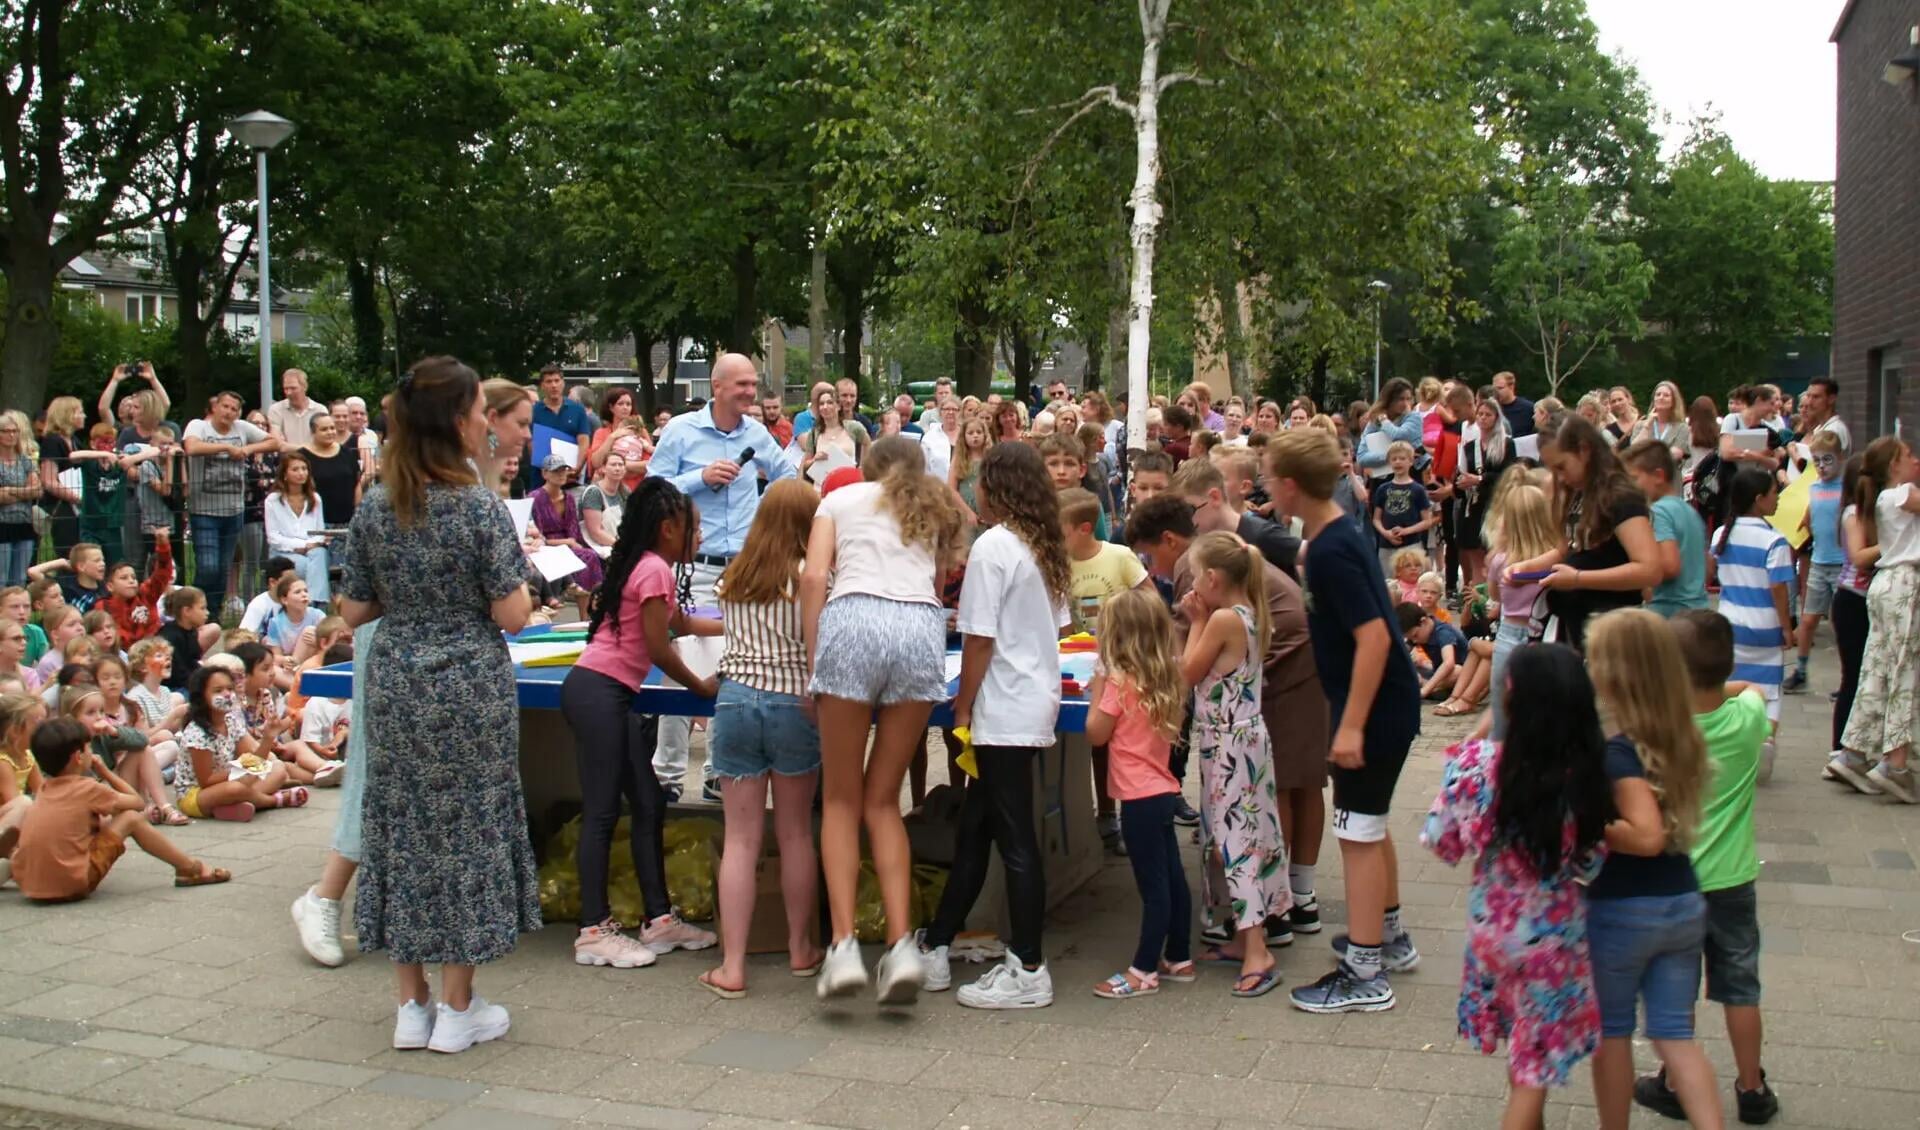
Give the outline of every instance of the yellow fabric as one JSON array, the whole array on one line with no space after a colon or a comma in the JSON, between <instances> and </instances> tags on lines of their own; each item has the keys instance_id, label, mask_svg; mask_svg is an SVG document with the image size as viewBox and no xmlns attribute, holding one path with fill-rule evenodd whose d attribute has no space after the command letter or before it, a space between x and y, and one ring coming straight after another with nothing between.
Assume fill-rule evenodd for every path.
<instances>
[{"instance_id":1,"label":"yellow fabric","mask_svg":"<svg viewBox=\"0 0 1920 1130\"><path fill-rule=\"evenodd\" d=\"M970 727L955 727L953 733L962 743L962 751L955 759L955 764L970 777L977 779L979 775L977 760L972 741Z\"/></svg>"},{"instance_id":2,"label":"yellow fabric","mask_svg":"<svg viewBox=\"0 0 1920 1130\"><path fill-rule=\"evenodd\" d=\"M28 795L28 784L34 763L30 754L17 754L12 751L0 751L5 754L7 760L15 775L17 790L20 795Z\"/></svg>"},{"instance_id":3,"label":"yellow fabric","mask_svg":"<svg viewBox=\"0 0 1920 1130\"><path fill-rule=\"evenodd\" d=\"M1767 519L1788 541L1796 551L1802 547L1810 535L1805 523L1810 500L1810 489L1812 482L1818 478L1818 474L1801 474L1778 495L1776 512Z\"/></svg>"},{"instance_id":4,"label":"yellow fabric","mask_svg":"<svg viewBox=\"0 0 1920 1130\"><path fill-rule=\"evenodd\" d=\"M192 818L199 819L207 818L206 814L201 810L198 804L198 799L201 789L196 786L188 789L179 799L178 808L186 815Z\"/></svg>"},{"instance_id":5,"label":"yellow fabric","mask_svg":"<svg viewBox=\"0 0 1920 1130\"><path fill-rule=\"evenodd\" d=\"M1070 561L1073 625L1076 631L1090 631L1097 627L1100 608L1110 599L1129 589L1137 587L1147 579L1147 573L1137 556L1127 548L1110 543L1100 543L1098 551L1090 559Z\"/></svg>"}]
</instances>

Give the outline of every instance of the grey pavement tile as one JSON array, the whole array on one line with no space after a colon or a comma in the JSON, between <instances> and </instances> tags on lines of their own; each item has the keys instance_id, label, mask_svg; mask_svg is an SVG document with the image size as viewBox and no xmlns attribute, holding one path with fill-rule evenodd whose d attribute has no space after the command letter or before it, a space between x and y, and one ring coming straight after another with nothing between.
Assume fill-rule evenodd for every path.
<instances>
[{"instance_id":1,"label":"grey pavement tile","mask_svg":"<svg viewBox=\"0 0 1920 1130\"><path fill-rule=\"evenodd\" d=\"M1832 881L1827 865L1813 862L1791 862L1768 858L1762 866L1762 879L1767 882L1831 885Z\"/></svg>"},{"instance_id":2,"label":"grey pavement tile","mask_svg":"<svg viewBox=\"0 0 1920 1130\"><path fill-rule=\"evenodd\" d=\"M267 1048L275 1054L297 1056L343 1064L358 1064L373 1056L390 1049L393 1029L392 1022L371 1023L332 1019L326 1019Z\"/></svg>"},{"instance_id":3,"label":"grey pavement tile","mask_svg":"<svg viewBox=\"0 0 1920 1130\"><path fill-rule=\"evenodd\" d=\"M174 1063L147 1061L132 1070L94 1084L79 1093L79 1097L93 1101L148 1110L171 1111L229 1085L236 1079L234 1073Z\"/></svg>"},{"instance_id":4,"label":"grey pavement tile","mask_svg":"<svg viewBox=\"0 0 1920 1130\"><path fill-rule=\"evenodd\" d=\"M368 1068L453 1079L467 1079L484 1074L488 1065L510 1054L515 1047L509 1035L506 1039L475 1045L456 1055L444 1055L421 1049L399 1050L390 1047L364 1060L362 1064Z\"/></svg>"},{"instance_id":5,"label":"grey pavement tile","mask_svg":"<svg viewBox=\"0 0 1920 1130\"><path fill-rule=\"evenodd\" d=\"M703 1046L727 1030L715 1025L661 1022L642 1020L615 1021L615 1026L596 1037L590 1050L631 1058L676 1059ZM517 1026L514 1038L520 1039Z\"/></svg>"},{"instance_id":6,"label":"grey pavement tile","mask_svg":"<svg viewBox=\"0 0 1920 1130\"><path fill-rule=\"evenodd\" d=\"M605 1101L599 1103L582 1115L580 1121L591 1124L638 1128L638 1130L700 1130L709 1124L710 1117L706 1112L686 1111L640 1104Z\"/></svg>"},{"instance_id":7,"label":"grey pavement tile","mask_svg":"<svg viewBox=\"0 0 1920 1130\"><path fill-rule=\"evenodd\" d=\"M579 1120L601 1103L596 1099L549 1091L526 1089L518 1087L489 1085L486 1091L469 1101L469 1106L516 1112L566 1120Z\"/></svg>"},{"instance_id":8,"label":"grey pavement tile","mask_svg":"<svg viewBox=\"0 0 1920 1130\"><path fill-rule=\"evenodd\" d=\"M721 1113L761 1118L793 1118L811 1109L847 1083L840 1080L786 1073L771 1074L735 1069L724 1074L710 1086L689 1100L688 1105Z\"/></svg>"},{"instance_id":9,"label":"grey pavement tile","mask_svg":"<svg viewBox=\"0 0 1920 1130\"><path fill-rule=\"evenodd\" d=\"M276 1078L253 1078L242 1080L182 1107L183 1114L252 1126L277 1126L290 1121L296 1122L304 1112L347 1093L343 1088Z\"/></svg>"},{"instance_id":10,"label":"grey pavement tile","mask_svg":"<svg viewBox=\"0 0 1920 1130\"><path fill-rule=\"evenodd\" d=\"M1481 1130L1499 1125L1505 1105L1504 1100L1454 1095L1440 1095L1436 1100L1423 1130ZM1556 1127L1564 1125L1571 1107L1567 1105L1548 1102L1543 1119L1545 1126Z\"/></svg>"},{"instance_id":11,"label":"grey pavement tile","mask_svg":"<svg viewBox=\"0 0 1920 1130\"><path fill-rule=\"evenodd\" d=\"M856 1080L846 1084L806 1113L806 1117L824 1124L851 1127L857 1130L934 1130L960 1102L961 1096L950 1091Z\"/></svg>"},{"instance_id":12,"label":"grey pavement tile","mask_svg":"<svg viewBox=\"0 0 1920 1130\"><path fill-rule=\"evenodd\" d=\"M238 1075L265 1075L274 1073L282 1061L280 1057L246 1048L201 1044L188 1044L174 1057L181 1062L228 1072Z\"/></svg>"},{"instance_id":13,"label":"grey pavement tile","mask_svg":"<svg viewBox=\"0 0 1920 1130\"><path fill-rule=\"evenodd\" d=\"M1031 1036L1013 1051L1018 1058L1115 1067L1129 1063L1146 1043L1147 1035L1137 1030L1117 1029L1104 1031L1053 1024L1038 1024Z\"/></svg>"},{"instance_id":14,"label":"grey pavement tile","mask_svg":"<svg viewBox=\"0 0 1920 1130\"><path fill-rule=\"evenodd\" d=\"M685 1063L742 1068L763 1072L786 1072L795 1070L829 1047L829 1042L815 1038L756 1033L722 1032L717 1038L679 1057Z\"/></svg>"},{"instance_id":15,"label":"grey pavement tile","mask_svg":"<svg viewBox=\"0 0 1920 1130\"><path fill-rule=\"evenodd\" d=\"M1300 1085L1253 1079L1231 1078L1206 1078L1190 1076L1179 1081L1160 1103L1158 1109L1168 1115L1187 1115L1199 1118L1241 1119L1258 1114L1280 1119L1289 1113L1304 1088Z\"/></svg>"},{"instance_id":16,"label":"grey pavement tile","mask_svg":"<svg viewBox=\"0 0 1920 1130\"><path fill-rule=\"evenodd\" d=\"M345 1088L360 1088L382 1075L381 1071L343 1064L310 1059L286 1058L280 1061L273 1073L278 1078Z\"/></svg>"},{"instance_id":17,"label":"grey pavement tile","mask_svg":"<svg viewBox=\"0 0 1920 1130\"><path fill-rule=\"evenodd\" d=\"M160 960L136 956L134 952L108 953L78 949L79 956L62 964L41 971L46 975L67 983L112 986L138 981L148 993L160 989L151 980L174 967Z\"/></svg>"},{"instance_id":18,"label":"grey pavement tile","mask_svg":"<svg viewBox=\"0 0 1920 1130\"><path fill-rule=\"evenodd\" d=\"M16 1087L25 1090L58 1095L72 1095L98 1083L134 1069L148 1062L136 1057L73 1047L60 1047L22 1061L0 1061L0 1089Z\"/></svg>"},{"instance_id":19,"label":"grey pavement tile","mask_svg":"<svg viewBox=\"0 0 1920 1130\"><path fill-rule=\"evenodd\" d=\"M70 1045L86 1038L90 1033L89 1026L73 1021L48 1019L30 1016L0 1015L0 1036L53 1045Z\"/></svg>"},{"instance_id":20,"label":"grey pavement tile","mask_svg":"<svg viewBox=\"0 0 1920 1130\"><path fill-rule=\"evenodd\" d=\"M485 1066L484 1081L491 1085L534 1088L555 1091L571 1091L601 1074L617 1061L614 1057L577 1050L567 1050L521 1044Z\"/></svg>"},{"instance_id":21,"label":"grey pavement tile","mask_svg":"<svg viewBox=\"0 0 1920 1130\"><path fill-rule=\"evenodd\" d=\"M853 1041L840 1041L830 1045L799 1066L797 1070L803 1073L843 1079L887 1083L904 1083L914 1080L945 1054L932 1049L899 1047Z\"/></svg>"},{"instance_id":22,"label":"grey pavement tile","mask_svg":"<svg viewBox=\"0 0 1920 1130\"><path fill-rule=\"evenodd\" d=\"M1374 1130L1379 1127L1406 1127L1424 1125L1434 1102L1433 1096L1398 1090L1362 1089L1324 1084L1308 1084L1292 1109L1289 1119L1303 1126L1333 1127L1342 1130Z\"/></svg>"},{"instance_id":23,"label":"grey pavement tile","mask_svg":"<svg viewBox=\"0 0 1920 1130\"><path fill-rule=\"evenodd\" d=\"M1912 871L1916 869L1915 859L1909 851L1897 849L1874 849L1869 854L1869 859L1872 866L1883 870Z\"/></svg>"},{"instance_id":24,"label":"grey pavement tile","mask_svg":"<svg viewBox=\"0 0 1920 1130\"><path fill-rule=\"evenodd\" d=\"M22 1061L49 1052L54 1045L8 1036L0 1036L0 1061Z\"/></svg>"},{"instance_id":25,"label":"grey pavement tile","mask_svg":"<svg viewBox=\"0 0 1920 1130\"><path fill-rule=\"evenodd\" d=\"M1763 851L1768 847L1776 845L1815 845L1820 843L1819 835L1813 830L1770 823L1763 828L1756 828L1756 839Z\"/></svg>"},{"instance_id":26,"label":"grey pavement tile","mask_svg":"<svg viewBox=\"0 0 1920 1130\"><path fill-rule=\"evenodd\" d=\"M236 1005L220 1015L197 1022L172 1034L182 1039L224 1044L262 1047L277 1043L314 1027L320 1023L320 1017L278 1009Z\"/></svg>"},{"instance_id":27,"label":"grey pavement tile","mask_svg":"<svg viewBox=\"0 0 1920 1130\"><path fill-rule=\"evenodd\" d=\"M1097 1126L1102 1130L1215 1130L1223 1124L1219 1119L1179 1110L1163 1110L1148 1112L1103 1107L1093 1109L1083 1126ZM1272 1118L1285 1112L1295 1099L1291 1088L1282 1088L1267 1096L1256 1095L1252 1103L1235 1111L1235 1118L1247 1120L1262 1130L1271 1130L1276 1125ZM1190 1080L1184 1085L1191 1085L1196 1081Z\"/></svg>"},{"instance_id":28,"label":"grey pavement tile","mask_svg":"<svg viewBox=\"0 0 1920 1130\"><path fill-rule=\"evenodd\" d=\"M366 1091L434 1102L454 1104L463 1103L484 1091L484 1085L457 1079L451 1079L400 1071L389 1071L367 1084ZM420 1052L424 1056L433 1053Z\"/></svg>"},{"instance_id":29,"label":"grey pavement tile","mask_svg":"<svg viewBox=\"0 0 1920 1130\"><path fill-rule=\"evenodd\" d=\"M330 1100L305 1111L288 1121L287 1125L302 1130L414 1130L452 1109L451 1104L370 1091L355 1091Z\"/></svg>"},{"instance_id":30,"label":"grey pavement tile","mask_svg":"<svg viewBox=\"0 0 1920 1130\"><path fill-rule=\"evenodd\" d=\"M683 1105L724 1077L726 1071L719 1067L680 1064L669 1067L644 1055L632 1060L618 1061L606 1071L580 1088L580 1093L618 1102L651 1103L672 1106Z\"/></svg>"},{"instance_id":31,"label":"grey pavement tile","mask_svg":"<svg viewBox=\"0 0 1920 1130\"><path fill-rule=\"evenodd\" d=\"M9 1006L15 1002L39 996L60 987L66 983L48 975L23 972L0 972L0 1009Z\"/></svg>"},{"instance_id":32,"label":"grey pavement tile","mask_svg":"<svg viewBox=\"0 0 1920 1130\"><path fill-rule=\"evenodd\" d=\"M1066 1063L1036 1091L1036 1097L1053 1101L1146 1110L1156 1109L1177 1082L1186 1077L1177 1074L1147 1069L1106 1067Z\"/></svg>"},{"instance_id":33,"label":"grey pavement tile","mask_svg":"<svg viewBox=\"0 0 1920 1130\"><path fill-rule=\"evenodd\" d=\"M1504 1053L1494 1056L1475 1054L1442 1057L1420 1052L1393 1051L1389 1053L1387 1063L1379 1079L1396 1089L1426 1093L1463 1095L1502 1098L1507 1092L1507 1061ZM1446 1046L1466 1048L1456 1041Z\"/></svg>"},{"instance_id":34,"label":"grey pavement tile","mask_svg":"<svg viewBox=\"0 0 1920 1130\"><path fill-rule=\"evenodd\" d=\"M9 1005L9 1011L20 1015L54 1020L85 1021L151 995L143 989L79 984L64 984L56 989Z\"/></svg>"},{"instance_id":35,"label":"grey pavement tile","mask_svg":"<svg viewBox=\"0 0 1920 1130\"><path fill-rule=\"evenodd\" d=\"M149 1058L162 1058L180 1051L188 1046L185 1042L164 1037L112 1030L96 1031L80 1042L76 1046Z\"/></svg>"},{"instance_id":36,"label":"grey pavement tile","mask_svg":"<svg viewBox=\"0 0 1920 1130\"><path fill-rule=\"evenodd\" d=\"M512 1036L517 1043L542 1045L559 1048L571 1048L600 1043L598 1038L624 1023L616 1017L582 1013L570 1013L563 1010L520 1005L512 1010ZM594 1050L608 1050L597 1045Z\"/></svg>"},{"instance_id":37,"label":"grey pavement tile","mask_svg":"<svg viewBox=\"0 0 1920 1130\"><path fill-rule=\"evenodd\" d=\"M426 1124L432 1130L552 1130L565 1124L562 1119L511 1111L483 1108L472 1106L451 1111Z\"/></svg>"},{"instance_id":38,"label":"grey pavement tile","mask_svg":"<svg viewBox=\"0 0 1920 1130\"><path fill-rule=\"evenodd\" d=\"M1056 1070L1057 1064L1051 1061L959 1051L943 1053L942 1058L913 1079L915 1086L935 1087L968 1093L1023 1099L1032 1095Z\"/></svg>"},{"instance_id":39,"label":"grey pavement tile","mask_svg":"<svg viewBox=\"0 0 1920 1130\"><path fill-rule=\"evenodd\" d=\"M1146 1045L1133 1059L1133 1066L1169 1071L1235 1078L1244 1078L1250 1075L1269 1047L1269 1041L1260 1038L1195 1036L1180 1034L1157 1034L1150 1037Z\"/></svg>"},{"instance_id":40,"label":"grey pavement tile","mask_svg":"<svg viewBox=\"0 0 1920 1130\"><path fill-rule=\"evenodd\" d=\"M1023 1102L1001 1097L971 1096L963 1099L941 1124L940 1130L1075 1130L1089 1114L1091 1108L1084 1105L1034 1101ZM1093 1121L1089 1126L1105 1125Z\"/></svg>"},{"instance_id":41,"label":"grey pavement tile","mask_svg":"<svg viewBox=\"0 0 1920 1130\"><path fill-rule=\"evenodd\" d=\"M159 1035L170 1035L209 1018L224 1015L232 1006L196 998L166 995L155 995L112 1010L93 1018L91 1023L98 1026Z\"/></svg>"}]
</instances>

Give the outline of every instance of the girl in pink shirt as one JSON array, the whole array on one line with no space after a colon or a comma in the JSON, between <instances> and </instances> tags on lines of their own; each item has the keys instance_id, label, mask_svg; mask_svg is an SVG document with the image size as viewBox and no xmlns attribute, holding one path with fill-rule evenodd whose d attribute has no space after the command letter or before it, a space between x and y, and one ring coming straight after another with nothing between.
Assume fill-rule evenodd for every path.
<instances>
[{"instance_id":1,"label":"girl in pink shirt","mask_svg":"<svg viewBox=\"0 0 1920 1130\"><path fill-rule=\"evenodd\" d=\"M656 737L651 722L643 723L631 714L635 697L653 666L702 697L714 697L715 679L693 676L671 644L673 635L720 635L720 622L688 617L680 603L677 569L689 563L698 547L700 523L696 506L667 479L649 477L627 503L602 584L594 596L586 647L562 686L562 711L574 734L584 809L576 859L583 905L575 945L576 965L640 968L675 948L704 949L714 945L715 935L682 922L671 906L665 873L663 836L665 797L651 764ZM631 850L646 912L637 941L624 935L608 906L609 853L623 795L631 808Z\"/></svg>"}]
</instances>

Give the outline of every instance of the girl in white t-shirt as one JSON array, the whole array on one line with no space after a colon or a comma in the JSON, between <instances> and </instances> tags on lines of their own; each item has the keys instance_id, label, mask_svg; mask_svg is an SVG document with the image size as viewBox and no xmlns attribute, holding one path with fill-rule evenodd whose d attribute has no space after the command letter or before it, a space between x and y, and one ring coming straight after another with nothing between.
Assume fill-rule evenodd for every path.
<instances>
[{"instance_id":1,"label":"girl in white t-shirt","mask_svg":"<svg viewBox=\"0 0 1920 1130\"><path fill-rule=\"evenodd\" d=\"M947 951L984 886L991 847L1000 848L1012 927L1006 960L957 993L961 1005L989 1010L1050 1006L1054 993L1041 948L1045 896L1042 860L1034 823L1034 758L1055 743L1060 697L1058 633L1070 626L1071 571L1055 491L1040 454L1029 444L999 444L981 462L977 493L983 518L995 524L973 544L960 597L957 626L964 638L959 690L954 702L955 732L967 732L974 747L979 779L967 788L958 827L952 871L937 912L921 938L929 990L939 991L952 984Z\"/></svg>"},{"instance_id":2,"label":"girl in white t-shirt","mask_svg":"<svg viewBox=\"0 0 1920 1130\"><path fill-rule=\"evenodd\" d=\"M807 693L815 697L822 756L821 854L828 891L832 941L817 984L821 998L851 994L868 983L854 935L862 821L866 827L887 920L888 951L878 967L877 990L881 1003L910 1003L923 981L923 964L912 936L911 857L898 801L901 782L916 751L923 747L932 706L946 698L945 647L947 617L940 600L941 575L959 545L962 517L945 481L928 476L919 444L905 436L887 436L871 445L862 467L866 481L836 490L821 503L812 524L801 582L802 626L811 673ZM878 724L870 758L866 756L869 728Z\"/></svg>"},{"instance_id":3,"label":"girl in white t-shirt","mask_svg":"<svg viewBox=\"0 0 1920 1130\"><path fill-rule=\"evenodd\" d=\"M1869 627L1858 688L1842 739L1843 750L1880 762L1864 775L1872 788L1906 804L1920 803L1910 759L1916 734L1920 732L1920 484L1920 460L1902 440L1889 436L1875 440L1865 451L1855 502L1859 518L1870 525L1870 542L1878 541L1879 555L1867 597Z\"/></svg>"}]
</instances>

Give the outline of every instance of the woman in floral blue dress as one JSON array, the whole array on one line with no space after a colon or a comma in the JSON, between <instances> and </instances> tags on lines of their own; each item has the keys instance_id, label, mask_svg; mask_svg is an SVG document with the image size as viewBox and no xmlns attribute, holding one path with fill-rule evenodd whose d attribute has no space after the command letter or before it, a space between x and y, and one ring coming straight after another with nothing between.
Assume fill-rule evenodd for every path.
<instances>
[{"instance_id":1,"label":"woman in floral blue dress","mask_svg":"<svg viewBox=\"0 0 1920 1130\"><path fill-rule=\"evenodd\" d=\"M509 1015L473 992L474 966L509 954L521 932L539 928L537 877L518 770L516 685L501 630L519 631L532 611L520 541L494 495L479 482L471 461L486 451L489 426L475 373L451 357L416 362L385 405L391 428L383 453L382 484L368 493L353 519L342 611L353 626L384 616L366 657L366 713L354 725L365 730L368 751L356 920L362 950L386 950L396 966L400 999L393 1046L454 1052L506 1034ZM440 1003L430 1008L424 963L442 964Z\"/></svg>"},{"instance_id":2,"label":"woman in floral blue dress","mask_svg":"<svg viewBox=\"0 0 1920 1130\"><path fill-rule=\"evenodd\" d=\"M1209 910L1225 907L1237 938L1210 952L1210 960L1240 961L1241 973L1232 993L1243 998L1263 995L1279 984L1279 972L1264 942L1267 917L1285 914L1292 904L1269 735L1261 715L1263 664L1270 632L1265 591L1265 562L1258 551L1230 533L1214 532L1196 539L1188 554L1195 585L1182 599L1180 609L1190 628L1181 663L1183 677L1195 686L1191 742L1202 767L1201 815L1204 894ZM1213 878L1216 863L1222 869L1223 884Z\"/></svg>"},{"instance_id":3,"label":"woman in floral blue dress","mask_svg":"<svg viewBox=\"0 0 1920 1130\"><path fill-rule=\"evenodd\" d=\"M1601 838L1614 812L1603 764L1604 737L1599 724L1593 689L1578 655L1567 647L1544 644L1520 648L1511 658L1506 689L1510 720L1507 742L1474 741L1455 747L1421 837L1424 844L1449 865L1476 855L1469 901L1468 935L1458 1013L1460 1035L1490 1055L1507 1040L1511 1089L1503 1127L1537 1127L1542 1117L1549 1086L1564 1086L1573 1067L1598 1048L1601 1024L1588 949L1585 898L1579 883L1597 874L1604 855Z\"/></svg>"}]
</instances>

